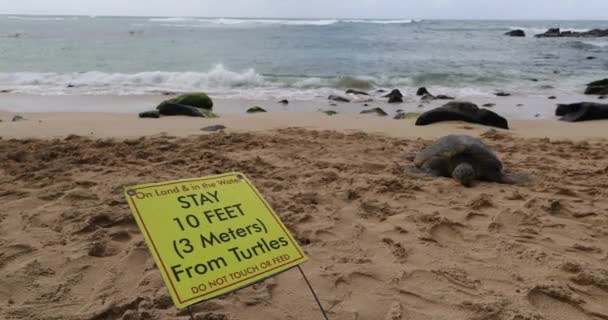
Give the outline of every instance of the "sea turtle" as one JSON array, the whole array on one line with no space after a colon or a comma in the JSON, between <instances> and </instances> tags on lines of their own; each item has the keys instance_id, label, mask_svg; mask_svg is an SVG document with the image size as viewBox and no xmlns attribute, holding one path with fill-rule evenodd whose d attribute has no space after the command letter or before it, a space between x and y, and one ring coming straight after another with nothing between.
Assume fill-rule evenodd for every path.
<instances>
[{"instance_id":1,"label":"sea turtle","mask_svg":"<svg viewBox=\"0 0 608 320\"><path fill-rule=\"evenodd\" d=\"M413 159L417 171L436 176L451 177L469 188L474 180L479 180L510 184L524 183L527 179L527 174L505 174L502 170L502 163L490 149L480 139L465 135L448 135L438 139L417 154Z\"/></svg>"}]
</instances>

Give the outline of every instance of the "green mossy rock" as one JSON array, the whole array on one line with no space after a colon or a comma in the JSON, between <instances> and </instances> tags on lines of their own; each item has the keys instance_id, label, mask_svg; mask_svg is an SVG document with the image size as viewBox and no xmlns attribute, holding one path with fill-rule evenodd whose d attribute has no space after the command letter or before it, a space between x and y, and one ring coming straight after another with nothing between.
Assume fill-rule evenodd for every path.
<instances>
[{"instance_id":1,"label":"green mossy rock","mask_svg":"<svg viewBox=\"0 0 608 320\"><path fill-rule=\"evenodd\" d=\"M207 110L212 110L213 106L213 102L211 98L207 94L203 93L190 93L188 94L181 95L175 98L164 101L159 106L167 103L174 104L178 104L190 106L200 109Z\"/></svg>"},{"instance_id":2,"label":"green mossy rock","mask_svg":"<svg viewBox=\"0 0 608 320\"><path fill-rule=\"evenodd\" d=\"M407 113L399 113L393 118L398 120L407 119L411 119L416 118L421 114L413 112L409 112Z\"/></svg>"},{"instance_id":3,"label":"green mossy rock","mask_svg":"<svg viewBox=\"0 0 608 320\"><path fill-rule=\"evenodd\" d=\"M268 112L266 110L261 107L257 106L253 106L255 107L250 108L245 112L250 113Z\"/></svg>"},{"instance_id":4,"label":"green mossy rock","mask_svg":"<svg viewBox=\"0 0 608 320\"><path fill-rule=\"evenodd\" d=\"M338 112L331 110L327 110L326 111L322 111L320 112L327 114L325 115L332 116L338 114Z\"/></svg>"}]
</instances>

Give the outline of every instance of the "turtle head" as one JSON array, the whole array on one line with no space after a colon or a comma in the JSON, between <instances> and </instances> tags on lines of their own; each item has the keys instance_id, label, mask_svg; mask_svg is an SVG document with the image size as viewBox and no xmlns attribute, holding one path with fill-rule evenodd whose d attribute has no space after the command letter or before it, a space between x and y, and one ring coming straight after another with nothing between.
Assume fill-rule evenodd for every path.
<instances>
[{"instance_id":1,"label":"turtle head","mask_svg":"<svg viewBox=\"0 0 608 320\"><path fill-rule=\"evenodd\" d=\"M472 166L468 163L460 163L459 165L455 167L452 173L452 177L463 185L467 187L470 187L472 183L475 179L476 178L475 171Z\"/></svg>"}]
</instances>

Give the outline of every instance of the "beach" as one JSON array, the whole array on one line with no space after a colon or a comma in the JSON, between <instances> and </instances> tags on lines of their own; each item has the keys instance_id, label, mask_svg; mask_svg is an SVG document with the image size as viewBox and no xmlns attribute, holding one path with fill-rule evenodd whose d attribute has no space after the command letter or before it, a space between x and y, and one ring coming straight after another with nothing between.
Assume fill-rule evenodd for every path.
<instances>
[{"instance_id":1,"label":"beach","mask_svg":"<svg viewBox=\"0 0 608 320\"><path fill-rule=\"evenodd\" d=\"M485 16L496 17L511 9L526 13L552 11L516 5L435 3L432 11L467 20L419 19L430 13L398 18L394 15L417 10L424 5L349 4L347 15L371 16L376 8L386 8L394 19L330 18L330 3L317 4L317 18L310 18L293 3L255 5L253 0L235 5L225 1L232 16L250 6L277 14L290 7L290 18L162 17L136 10L113 12L124 16L0 14L0 320L311 320L324 318L300 271L291 269L241 289L185 309L177 309L162 274L172 280L163 261L158 267L149 248L151 237L140 216L135 220L125 195L125 187L236 172L245 173L294 237L276 235L276 241L239 244L227 251L247 248L269 267L273 258L257 256L287 242L297 242L309 260L300 265L330 320L608 320L608 103L608 37L608 21L583 20L550 20L553 15L544 13L544 20L481 20L467 8L491 10ZM173 273L195 281L180 283L197 295L214 265L227 264L201 239L203 252L187 257L209 262L193 267L182 255L174 239L172 257L181 257ZM193 233L218 232L222 244L237 236L188 220ZM212 14L202 6L190 9L185 2L167 6L193 15ZM426 148L445 135L469 135L437 147L435 154ZM216 219L234 219L234 209L242 204L215 209ZM239 232L263 234L259 219ZM158 193L168 200L181 190L176 187ZM165 214L155 232L170 236L173 229L164 231ZM572 13L577 5L570 3L561 9ZM453 178L431 176L442 171Z\"/></svg>"},{"instance_id":2,"label":"beach","mask_svg":"<svg viewBox=\"0 0 608 320\"><path fill-rule=\"evenodd\" d=\"M461 122L447 122L421 127L414 126L414 119L397 120L352 112L330 116L317 111L316 102L289 102L311 112L238 113L237 107L249 107L253 101L220 101L216 103L220 118L163 117L159 119L139 119L134 112L19 112L26 120L11 123L14 111L1 111L0 134L0 319L190 319L186 310L176 310L123 195L123 186L238 171L246 174L264 195L311 259L302 266L331 319L608 319L608 269L608 175L606 121L568 123L552 118L510 120L510 131ZM502 159L506 172L525 172L532 178L525 186L481 182L467 189L451 179L409 175L407 169L413 163L406 159L440 136L459 133L480 137ZM247 288L192 307L197 319L321 319L321 315L299 272L291 270ZM140 97L30 97L3 95L4 105L63 106L70 110L82 103L97 111L107 105L144 108L165 98L161 95ZM216 124L227 126L222 132L206 133L199 129ZM508 104L533 102L515 99ZM261 101L274 108L276 101ZM234 111L221 114L223 106Z\"/></svg>"}]
</instances>

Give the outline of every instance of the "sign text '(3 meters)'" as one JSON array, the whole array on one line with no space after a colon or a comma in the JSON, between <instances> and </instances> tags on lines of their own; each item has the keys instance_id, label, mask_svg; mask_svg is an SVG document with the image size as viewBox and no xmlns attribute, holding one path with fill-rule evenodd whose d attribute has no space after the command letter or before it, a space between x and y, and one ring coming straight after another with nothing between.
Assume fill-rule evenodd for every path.
<instances>
[{"instance_id":1,"label":"sign text '(3 meters)'","mask_svg":"<svg viewBox=\"0 0 608 320\"><path fill-rule=\"evenodd\" d=\"M261 195L242 173L230 173L222 175L126 187L126 195L133 213L166 284L176 306L183 308L198 302L210 299L258 281L305 262L307 258L291 235Z\"/></svg>"}]
</instances>

